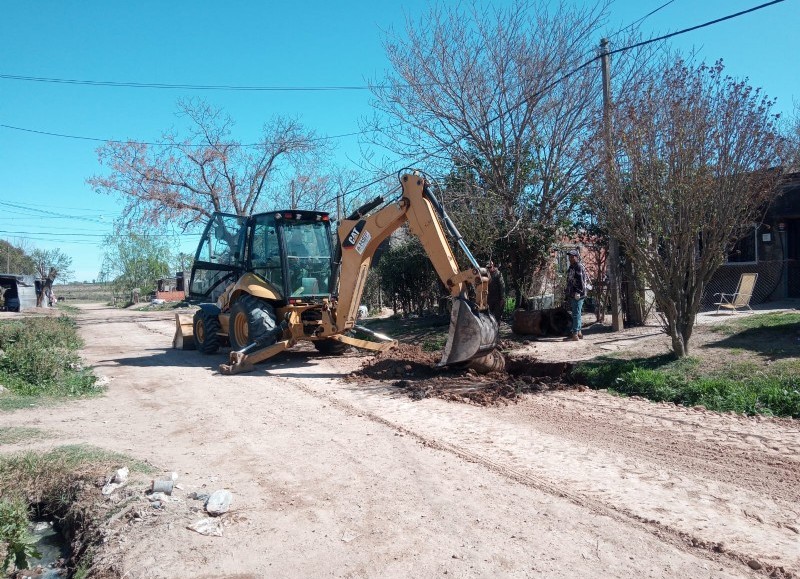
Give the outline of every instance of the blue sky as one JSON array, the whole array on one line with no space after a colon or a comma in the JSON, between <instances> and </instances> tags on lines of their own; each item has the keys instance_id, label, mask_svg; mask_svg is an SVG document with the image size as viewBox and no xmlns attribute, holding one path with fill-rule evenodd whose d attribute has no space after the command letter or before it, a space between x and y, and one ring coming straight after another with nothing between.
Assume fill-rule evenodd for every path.
<instances>
[{"instance_id":1,"label":"blue sky","mask_svg":"<svg viewBox=\"0 0 800 579\"><path fill-rule=\"evenodd\" d=\"M132 3L87 1L78 3L33 1L5 3L0 26L0 75L140 83L254 86L363 86L367 80L382 76L388 65L382 47L385 29L403 29L406 14L416 18L427 10L428 0L404 0L387 4L364 0L284 2L183 2L143 1ZM31 130L98 139L160 140L161 132L174 125L177 99L200 96L236 119L236 138L252 143L264 122L274 115L293 115L321 135L338 135L359 131L358 119L371 114L368 91L278 92L238 92L119 88L0 79L0 124ZM84 180L101 172L95 151L101 142L52 136L0 127L0 238L45 249L59 247L73 259L76 280L96 279L103 256L102 238L120 212L122 201L92 192ZM800 76L796 69L796 27L800 20L800 0L788 0L757 12L671 39L671 46L686 51L694 49L708 62L723 57L730 75L746 78L779 101L776 110L789 115L800 98ZM675 0L639 25L644 38L672 32L758 5L759 0ZM612 4L609 31L628 25L663 4L666 0L618 0ZM356 137L337 140L337 162L346 166L358 152ZM184 238L183 249L190 252L197 237Z\"/></svg>"}]
</instances>

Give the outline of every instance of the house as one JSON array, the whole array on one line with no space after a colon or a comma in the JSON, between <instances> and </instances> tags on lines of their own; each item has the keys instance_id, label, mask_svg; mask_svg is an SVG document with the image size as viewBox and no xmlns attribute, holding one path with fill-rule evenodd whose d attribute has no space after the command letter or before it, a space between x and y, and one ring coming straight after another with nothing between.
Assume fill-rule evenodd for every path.
<instances>
[{"instance_id":1,"label":"house","mask_svg":"<svg viewBox=\"0 0 800 579\"><path fill-rule=\"evenodd\" d=\"M762 224L754 224L746 236L739 240L727 257L727 261L715 273L705 290L702 305L711 308L715 301L714 294L721 292L730 293L736 289L741 273L758 273L758 278L751 301L752 304L789 298L800 298L800 172L792 172L784 175L778 183L779 195L767 210Z\"/></svg>"},{"instance_id":2,"label":"house","mask_svg":"<svg viewBox=\"0 0 800 579\"><path fill-rule=\"evenodd\" d=\"M3 295L1 310L6 311L18 312L26 309L35 308L37 304L37 295L41 290L42 285L40 280L32 275L7 274L0 274L0 285Z\"/></svg>"},{"instance_id":3,"label":"house","mask_svg":"<svg viewBox=\"0 0 800 579\"><path fill-rule=\"evenodd\" d=\"M184 272L176 272L175 277L163 278L157 280L157 289L155 293L155 299L160 299L167 302L182 301L186 299L186 294L184 280Z\"/></svg>"}]
</instances>

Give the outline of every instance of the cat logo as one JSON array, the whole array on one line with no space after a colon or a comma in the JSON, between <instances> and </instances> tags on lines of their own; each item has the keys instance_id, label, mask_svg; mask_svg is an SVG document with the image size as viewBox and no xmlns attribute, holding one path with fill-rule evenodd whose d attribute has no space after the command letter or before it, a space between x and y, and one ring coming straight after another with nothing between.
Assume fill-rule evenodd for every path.
<instances>
[{"instance_id":1,"label":"cat logo","mask_svg":"<svg viewBox=\"0 0 800 579\"><path fill-rule=\"evenodd\" d=\"M343 249L352 249L355 245L362 230L366 223L366 220L360 220L355 226L347 236L345 240L342 245Z\"/></svg>"}]
</instances>

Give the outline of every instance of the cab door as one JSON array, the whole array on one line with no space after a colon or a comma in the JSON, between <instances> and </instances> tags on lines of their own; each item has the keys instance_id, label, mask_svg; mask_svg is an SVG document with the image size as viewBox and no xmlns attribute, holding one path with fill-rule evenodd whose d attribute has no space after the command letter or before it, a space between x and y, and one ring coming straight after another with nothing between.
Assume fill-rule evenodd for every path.
<instances>
[{"instance_id":1,"label":"cab door","mask_svg":"<svg viewBox=\"0 0 800 579\"><path fill-rule=\"evenodd\" d=\"M228 284L236 280L244 271L248 221L246 217L222 213L215 213L207 224L196 253L189 288L189 298L215 302Z\"/></svg>"}]
</instances>

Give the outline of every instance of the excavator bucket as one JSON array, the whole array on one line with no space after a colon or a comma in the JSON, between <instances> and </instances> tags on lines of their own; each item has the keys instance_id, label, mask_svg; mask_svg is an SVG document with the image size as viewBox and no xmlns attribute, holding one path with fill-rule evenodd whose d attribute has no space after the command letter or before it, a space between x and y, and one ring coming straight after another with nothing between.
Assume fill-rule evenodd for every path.
<instances>
[{"instance_id":1,"label":"excavator bucket","mask_svg":"<svg viewBox=\"0 0 800 579\"><path fill-rule=\"evenodd\" d=\"M439 366L443 366L463 362L482 357L490 353L496 346L498 335L498 323L488 312L484 313L479 312L475 306L462 296L453 299L450 324L448 337Z\"/></svg>"}]
</instances>

